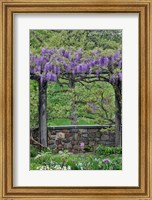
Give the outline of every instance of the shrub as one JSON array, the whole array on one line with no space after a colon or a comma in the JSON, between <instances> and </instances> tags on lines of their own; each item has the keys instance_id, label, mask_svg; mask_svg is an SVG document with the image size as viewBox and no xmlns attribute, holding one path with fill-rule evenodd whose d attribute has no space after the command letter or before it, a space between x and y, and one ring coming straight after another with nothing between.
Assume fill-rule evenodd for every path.
<instances>
[{"instance_id":1,"label":"shrub","mask_svg":"<svg viewBox=\"0 0 152 200\"><path fill-rule=\"evenodd\" d=\"M91 145L86 145L84 148L85 152L92 152L93 150L93 146Z\"/></svg>"},{"instance_id":2,"label":"shrub","mask_svg":"<svg viewBox=\"0 0 152 200\"><path fill-rule=\"evenodd\" d=\"M117 154L122 154L122 147L108 147L106 146L100 145L96 148L95 152L100 155L104 155Z\"/></svg>"},{"instance_id":3,"label":"shrub","mask_svg":"<svg viewBox=\"0 0 152 200\"><path fill-rule=\"evenodd\" d=\"M38 154L39 150L38 148L33 146L34 145L30 145L30 157L34 157Z\"/></svg>"}]
</instances>

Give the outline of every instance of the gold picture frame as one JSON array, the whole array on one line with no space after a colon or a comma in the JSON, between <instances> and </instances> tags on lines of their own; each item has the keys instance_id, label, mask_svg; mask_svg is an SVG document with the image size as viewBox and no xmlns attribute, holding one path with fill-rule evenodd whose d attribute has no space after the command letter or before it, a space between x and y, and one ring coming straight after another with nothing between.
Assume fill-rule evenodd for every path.
<instances>
[{"instance_id":1,"label":"gold picture frame","mask_svg":"<svg viewBox=\"0 0 152 200\"><path fill-rule=\"evenodd\" d=\"M0 92L1 95L0 100L0 126L1 130L0 139L0 199L11 200L26 199L28 198L32 200L37 199L82 199L92 200L95 199L104 199L115 200L117 199L132 200L136 199L141 200L148 200L152 199L152 110L151 106L152 100L152 36L151 32L152 30L152 0L107 0L109 1L101 0L73 0L72 2L69 0L43 0L32 0L28 1L24 0L0 0L0 14L1 18L0 27ZM14 187L13 184L13 160L13 17L14 13L93 13L139 13L139 187Z\"/></svg>"}]
</instances>

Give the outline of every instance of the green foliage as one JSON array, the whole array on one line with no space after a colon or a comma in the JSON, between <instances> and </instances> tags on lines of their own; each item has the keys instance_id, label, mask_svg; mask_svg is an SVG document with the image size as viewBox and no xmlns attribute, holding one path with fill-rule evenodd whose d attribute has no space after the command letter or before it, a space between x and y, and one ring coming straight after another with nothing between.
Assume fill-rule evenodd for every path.
<instances>
[{"instance_id":1,"label":"green foliage","mask_svg":"<svg viewBox=\"0 0 152 200\"><path fill-rule=\"evenodd\" d=\"M84 150L86 152L92 152L93 150L93 145L85 145Z\"/></svg>"},{"instance_id":2,"label":"green foliage","mask_svg":"<svg viewBox=\"0 0 152 200\"><path fill-rule=\"evenodd\" d=\"M111 132L111 133L115 131L115 127L113 126L105 128L104 127L104 132ZM101 129L100 132L103 133L103 129Z\"/></svg>"},{"instance_id":3,"label":"green foliage","mask_svg":"<svg viewBox=\"0 0 152 200\"><path fill-rule=\"evenodd\" d=\"M36 156L37 155L39 151L38 148L37 148L32 145L30 145L30 156L31 158Z\"/></svg>"},{"instance_id":4,"label":"green foliage","mask_svg":"<svg viewBox=\"0 0 152 200\"><path fill-rule=\"evenodd\" d=\"M120 48L121 46L122 37L121 30L71 30L31 30L30 33L30 49L32 53L36 53L40 52L40 49L44 47L53 48L59 48L64 47L65 49L69 49L70 47L74 49L77 49L82 48L87 51L90 50L98 48L105 50L106 49L112 49L114 50Z\"/></svg>"},{"instance_id":5,"label":"green foliage","mask_svg":"<svg viewBox=\"0 0 152 200\"><path fill-rule=\"evenodd\" d=\"M33 128L38 127L38 85L37 81L33 80L30 80L30 127Z\"/></svg>"},{"instance_id":6,"label":"green foliage","mask_svg":"<svg viewBox=\"0 0 152 200\"><path fill-rule=\"evenodd\" d=\"M95 152L100 155L105 155L118 154L122 154L122 147L111 147L100 145L96 148Z\"/></svg>"}]
</instances>

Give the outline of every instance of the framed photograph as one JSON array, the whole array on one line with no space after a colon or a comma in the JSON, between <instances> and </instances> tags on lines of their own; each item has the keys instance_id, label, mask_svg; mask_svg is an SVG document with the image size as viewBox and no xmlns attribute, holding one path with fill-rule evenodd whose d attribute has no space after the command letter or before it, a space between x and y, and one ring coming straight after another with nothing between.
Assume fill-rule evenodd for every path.
<instances>
[{"instance_id":1,"label":"framed photograph","mask_svg":"<svg viewBox=\"0 0 152 200\"><path fill-rule=\"evenodd\" d=\"M152 181L151 176L152 172L151 153L152 144L151 135L151 81L152 77L151 70L151 8L152 4L151 0L133 1L128 0L122 1L110 1L106 2L102 0L90 1L42 1L33 1L2 0L0 4L1 12L0 34L1 42L0 58L1 62L0 84L1 94L1 126L0 151L1 155L0 164L0 177L2 181L0 192L1 199L59 199L125 199L129 200L136 199L143 199L148 200L152 199Z\"/></svg>"}]
</instances>

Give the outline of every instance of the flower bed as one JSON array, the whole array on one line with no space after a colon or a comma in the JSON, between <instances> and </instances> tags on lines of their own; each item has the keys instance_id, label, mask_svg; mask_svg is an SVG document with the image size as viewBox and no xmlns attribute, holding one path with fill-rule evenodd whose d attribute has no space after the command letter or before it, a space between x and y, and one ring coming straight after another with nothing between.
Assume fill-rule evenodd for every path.
<instances>
[{"instance_id":1,"label":"flower bed","mask_svg":"<svg viewBox=\"0 0 152 200\"><path fill-rule=\"evenodd\" d=\"M82 152L78 154L74 154L65 150L66 151L61 151L57 154L53 153L52 151L48 149L44 149L44 150L40 152L34 147L31 148L31 158L30 169L33 170L121 170L122 168L122 152L120 147L104 147L100 145L99 145L96 150L95 152L88 153L84 153Z\"/></svg>"}]
</instances>

